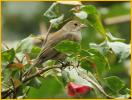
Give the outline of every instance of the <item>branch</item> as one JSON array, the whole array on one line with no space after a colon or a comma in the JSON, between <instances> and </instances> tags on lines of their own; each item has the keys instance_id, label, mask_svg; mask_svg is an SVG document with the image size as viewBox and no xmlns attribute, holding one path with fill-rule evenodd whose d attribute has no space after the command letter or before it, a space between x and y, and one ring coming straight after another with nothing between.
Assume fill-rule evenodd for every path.
<instances>
[{"instance_id":1,"label":"branch","mask_svg":"<svg viewBox=\"0 0 132 100\"><path fill-rule=\"evenodd\" d=\"M41 70L38 72L37 72L34 74L25 79L22 80L23 83L25 83L30 80L40 75L40 74L44 74L43 73L55 68L62 68L60 67L53 67L49 68L46 68L45 70L45 68ZM3 92L1 93L6 95L2 96L2 100L3 99L7 98L10 94L14 92L14 89L9 89L5 91L1 91ZM17 89L22 85L20 85L15 88L16 89Z\"/></svg>"},{"instance_id":2,"label":"branch","mask_svg":"<svg viewBox=\"0 0 132 100\"><path fill-rule=\"evenodd\" d=\"M61 69L66 67L69 66L70 63L68 62L65 64L60 65L62 66L56 67L45 68L39 71L34 74L33 74L30 76L22 80L22 83L25 83L30 80L38 76L39 76L44 73L52 69L56 68L60 68ZM3 99L8 97L10 94L14 92L14 90L11 90L9 89L5 91L2 91L2 93L7 93L2 97ZM15 88L15 89L20 88L18 87L22 85L20 85Z\"/></svg>"},{"instance_id":3,"label":"branch","mask_svg":"<svg viewBox=\"0 0 132 100\"><path fill-rule=\"evenodd\" d=\"M12 78L10 79L13 87L13 98L16 98L16 90L13 79Z\"/></svg>"},{"instance_id":4,"label":"branch","mask_svg":"<svg viewBox=\"0 0 132 100\"><path fill-rule=\"evenodd\" d=\"M42 46L43 48L48 39L48 37L50 33L51 27L52 29L52 24L50 24L49 28L46 34L46 37L42 44Z\"/></svg>"},{"instance_id":5,"label":"branch","mask_svg":"<svg viewBox=\"0 0 132 100\"><path fill-rule=\"evenodd\" d=\"M104 19L104 21L103 21L105 25L110 25L117 24L130 21L130 15L120 15L122 16L118 16Z\"/></svg>"},{"instance_id":6,"label":"branch","mask_svg":"<svg viewBox=\"0 0 132 100\"><path fill-rule=\"evenodd\" d=\"M45 70L45 68L41 70L34 74L33 74L25 79L22 80L23 84L24 83L32 79L37 76L38 76L51 69L58 68L62 68L60 67L49 67L51 68L46 68Z\"/></svg>"},{"instance_id":7,"label":"branch","mask_svg":"<svg viewBox=\"0 0 132 100\"><path fill-rule=\"evenodd\" d=\"M65 64L60 61L60 62L62 65L63 66L55 67L45 68L39 71L34 74L33 74L25 79L22 80L23 84L24 83L28 81L37 76L39 76L45 72L51 69L58 68L60 68L61 69L66 67L70 65L70 63L69 62L65 63Z\"/></svg>"}]
</instances>

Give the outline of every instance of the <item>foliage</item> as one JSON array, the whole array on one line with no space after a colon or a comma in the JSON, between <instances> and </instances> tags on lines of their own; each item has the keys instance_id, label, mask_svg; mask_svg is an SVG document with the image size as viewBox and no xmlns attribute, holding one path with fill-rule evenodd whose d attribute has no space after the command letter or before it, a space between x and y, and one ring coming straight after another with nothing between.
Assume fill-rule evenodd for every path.
<instances>
[{"instance_id":1,"label":"foliage","mask_svg":"<svg viewBox=\"0 0 132 100\"><path fill-rule=\"evenodd\" d=\"M82 44L71 41L65 40L57 44L54 48L58 51L67 55L66 59L62 65L59 63L51 60L44 63L41 68L34 68L28 75L24 76L24 72L28 70L32 63L31 59L32 60L36 58L41 51L41 47L37 46L33 44L34 36L30 36L20 41L15 48L13 48L6 50L3 49L2 54L2 76L3 74L2 83L2 98L29 98L31 93L29 89L37 89L34 91L41 91L41 86L47 81L48 87L48 90L52 84L48 84L48 82L51 83L54 81L62 90L57 90L55 86L55 91L53 91L52 95L57 91L61 91L65 92L66 85L68 90L67 90L69 95L77 98L80 96L86 98L129 98L131 93L125 92L120 92L128 88L123 80L117 76L109 75L109 77L107 73L111 72L111 65L109 59L109 55L114 55L116 59L116 62L120 63L126 59L130 56L130 44L124 43L124 39L122 39L115 37L109 32L107 32L102 24L100 17L97 10L95 6L91 5L80 5L76 4L70 11L66 13L72 13L70 18L79 20L80 22L92 27L102 36L104 40L100 44L92 43L87 44L87 48L83 48ZM60 13L60 5L65 4L60 2L61 3L53 3L49 8L44 14L44 17L48 18L49 22L53 25L52 28L57 28L61 26L66 19L64 13ZM54 69L54 66L60 66L65 68L59 68ZM50 78L54 80L47 80L46 78ZM67 64L68 61L71 64ZM7 97L7 93L10 93Z\"/></svg>"}]
</instances>

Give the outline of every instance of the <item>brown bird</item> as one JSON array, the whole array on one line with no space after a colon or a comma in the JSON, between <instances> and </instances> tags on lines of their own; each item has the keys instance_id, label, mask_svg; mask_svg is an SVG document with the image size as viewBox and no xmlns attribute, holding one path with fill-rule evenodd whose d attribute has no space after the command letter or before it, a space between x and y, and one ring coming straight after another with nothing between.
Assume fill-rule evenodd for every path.
<instances>
[{"instance_id":1,"label":"brown bird","mask_svg":"<svg viewBox=\"0 0 132 100\"><path fill-rule=\"evenodd\" d=\"M73 20L71 21L70 21L64 25L61 29L54 33L49 35L49 36L46 43L45 44L43 48L38 56L35 60L32 66L27 71L31 70L32 67L37 67L39 66L44 62L51 59L60 60L64 58L65 58L64 54L60 53L61 52L56 51L54 47L59 43L64 40L68 40L78 42L80 42L82 38L81 33L81 29L87 26L83 24L82 25L79 21Z\"/></svg>"}]
</instances>

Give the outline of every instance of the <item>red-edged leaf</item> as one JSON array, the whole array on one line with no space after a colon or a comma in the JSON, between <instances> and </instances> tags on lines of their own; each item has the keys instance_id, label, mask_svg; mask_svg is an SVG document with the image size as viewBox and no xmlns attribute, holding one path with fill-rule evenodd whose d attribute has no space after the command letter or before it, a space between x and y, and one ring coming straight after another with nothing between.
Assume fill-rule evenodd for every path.
<instances>
[{"instance_id":1,"label":"red-edged leaf","mask_svg":"<svg viewBox=\"0 0 132 100\"><path fill-rule=\"evenodd\" d=\"M68 95L70 96L74 96L79 93L80 94L82 94L92 90L92 88L88 86L78 84L72 83L74 82L69 82L67 87L68 89Z\"/></svg>"},{"instance_id":2,"label":"red-edged leaf","mask_svg":"<svg viewBox=\"0 0 132 100\"><path fill-rule=\"evenodd\" d=\"M9 64L8 67L11 68L16 68L21 69L25 66L21 63L12 63L14 64Z\"/></svg>"}]
</instances>

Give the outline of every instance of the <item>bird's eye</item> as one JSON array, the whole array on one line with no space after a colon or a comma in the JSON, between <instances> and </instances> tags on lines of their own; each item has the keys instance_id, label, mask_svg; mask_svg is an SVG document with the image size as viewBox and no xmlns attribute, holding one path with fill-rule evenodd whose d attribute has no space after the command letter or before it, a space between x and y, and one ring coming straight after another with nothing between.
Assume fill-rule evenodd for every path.
<instances>
[{"instance_id":1,"label":"bird's eye","mask_svg":"<svg viewBox=\"0 0 132 100\"><path fill-rule=\"evenodd\" d=\"M73 25L77 26L79 24L76 23Z\"/></svg>"}]
</instances>

